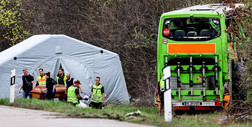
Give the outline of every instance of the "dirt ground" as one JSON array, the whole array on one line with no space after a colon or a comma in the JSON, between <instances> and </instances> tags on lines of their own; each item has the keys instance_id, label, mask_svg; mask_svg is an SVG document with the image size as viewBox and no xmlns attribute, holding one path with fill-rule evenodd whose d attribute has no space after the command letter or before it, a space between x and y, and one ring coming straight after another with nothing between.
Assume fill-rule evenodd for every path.
<instances>
[{"instance_id":1,"label":"dirt ground","mask_svg":"<svg viewBox=\"0 0 252 127\"><path fill-rule=\"evenodd\" d=\"M26 127L30 126L39 127L44 127L48 126L57 127L104 127L147 127L149 126L135 124L124 122L117 121L113 120L99 119L77 118L69 118L67 115L63 114L50 112L35 110L19 108L12 107L6 106L0 106L0 127Z\"/></svg>"}]
</instances>

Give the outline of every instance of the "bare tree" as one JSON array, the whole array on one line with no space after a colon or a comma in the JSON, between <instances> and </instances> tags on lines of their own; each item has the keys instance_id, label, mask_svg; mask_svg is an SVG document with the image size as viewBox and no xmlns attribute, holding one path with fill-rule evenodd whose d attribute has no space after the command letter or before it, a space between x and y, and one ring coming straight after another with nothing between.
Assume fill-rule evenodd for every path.
<instances>
[{"instance_id":1,"label":"bare tree","mask_svg":"<svg viewBox=\"0 0 252 127\"><path fill-rule=\"evenodd\" d=\"M28 27L31 29L31 34L38 34L45 33L50 34L55 33L60 34L65 34L111 51L118 53L120 56L126 81L130 94L134 97L152 97L154 96L157 84L156 65L156 55L158 27L161 14L176 9L201 3L218 2L221 0L206 0L202 2L202 0L183 0L179 1L175 0L91 0L87 1L79 0L39 0L35 1L29 0L22 0L22 5L30 14L30 23Z\"/></svg>"}]
</instances>

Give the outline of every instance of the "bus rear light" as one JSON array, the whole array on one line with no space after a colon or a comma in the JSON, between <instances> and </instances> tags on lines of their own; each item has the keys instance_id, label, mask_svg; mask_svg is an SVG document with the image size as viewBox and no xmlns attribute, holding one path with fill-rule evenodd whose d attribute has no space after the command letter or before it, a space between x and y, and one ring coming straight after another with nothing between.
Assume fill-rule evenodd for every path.
<instances>
[{"instance_id":1,"label":"bus rear light","mask_svg":"<svg viewBox=\"0 0 252 127\"><path fill-rule=\"evenodd\" d=\"M195 110L210 110L210 107L204 106L197 106L196 105Z\"/></svg>"},{"instance_id":2,"label":"bus rear light","mask_svg":"<svg viewBox=\"0 0 252 127\"><path fill-rule=\"evenodd\" d=\"M216 106L221 106L221 102L217 101L215 103Z\"/></svg>"},{"instance_id":3,"label":"bus rear light","mask_svg":"<svg viewBox=\"0 0 252 127\"><path fill-rule=\"evenodd\" d=\"M175 106L174 105L173 110L190 110L190 107L188 106Z\"/></svg>"}]
</instances>

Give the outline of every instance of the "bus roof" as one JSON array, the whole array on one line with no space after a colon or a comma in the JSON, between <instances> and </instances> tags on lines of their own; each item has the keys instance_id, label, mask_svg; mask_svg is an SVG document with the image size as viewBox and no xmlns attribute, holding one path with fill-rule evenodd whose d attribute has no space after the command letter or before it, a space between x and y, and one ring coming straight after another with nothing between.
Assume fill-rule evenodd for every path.
<instances>
[{"instance_id":1,"label":"bus roof","mask_svg":"<svg viewBox=\"0 0 252 127\"><path fill-rule=\"evenodd\" d=\"M224 6L220 3L215 3L217 4L213 4L199 5L193 6L185 8L184 8L177 10L171 11L163 14L167 14L182 13L199 13L197 12L201 13L203 12L206 13L223 13L223 10L228 11L233 9L234 8L230 8L226 6ZM238 7L242 7L245 5L243 4L234 4L236 9Z\"/></svg>"}]
</instances>

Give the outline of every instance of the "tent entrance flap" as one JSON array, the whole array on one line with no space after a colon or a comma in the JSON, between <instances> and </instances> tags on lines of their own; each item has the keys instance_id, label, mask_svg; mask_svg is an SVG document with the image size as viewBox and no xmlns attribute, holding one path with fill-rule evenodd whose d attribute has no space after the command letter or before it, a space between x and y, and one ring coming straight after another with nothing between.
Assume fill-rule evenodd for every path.
<instances>
[{"instance_id":1,"label":"tent entrance flap","mask_svg":"<svg viewBox=\"0 0 252 127\"><path fill-rule=\"evenodd\" d=\"M56 79L60 66L64 69L64 73L67 74L69 73L71 76L71 78L77 79L81 81L82 85L81 84L82 89L83 87L84 93L90 93L90 86L92 86L92 82L94 79L95 78L93 72L88 67L76 60L73 60L69 58L64 58L60 57L62 58L55 58L48 61L40 65L37 65L33 72L32 71L32 75L37 76L35 77L39 76L39 72L38 69L43 67L44 73L46 73L51 70L53 70L53 72L51 72L51 78Z\"/></svg>"},{"instance_id":2,"label":"tent entrance flap","mask_svg":"<svg viewBox=\"0 0 252 127\"><path fill-rule=\"evenodd\" d=\"M50 72L51 74L51 78L55 78L58 72L59 66L60 68L60 63L61 59L59 58L51 58L53 59L48 59L48 61L44 61L37 64L33 67L32 68L30 73L34 76L36 76L33 78L35 78L41 74L39 74L39 70L41 67L44 71L44 73Z\"/></svg>"},{"instance_id":3,"label":"tent entrance flap","mask_svg":"<svg viewBox=\"0 0 252 127\"><path fill-rule=\"evenodd\" d=\"M91 93L90 90L95 78L94 72L93 72L91 68L86 65L84 64L86 63L80 63L79 61L70 59L68 58L62 58L60 62L61 65L64 70L65 74L69 73L70 74L72 78L80 80L81 84L82 83L81 87L83 88L85 94L86 93Z\"/></svg>"}]
</instances>

